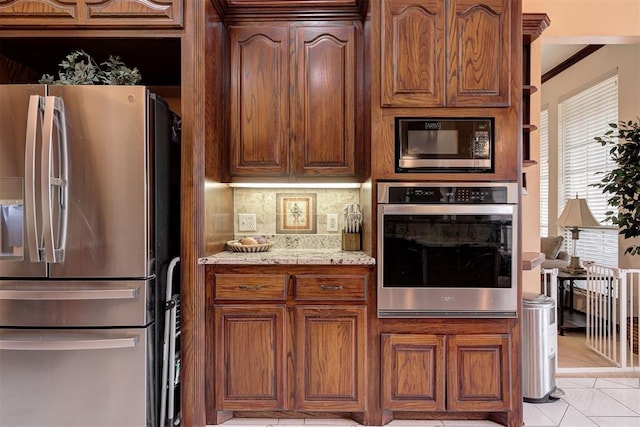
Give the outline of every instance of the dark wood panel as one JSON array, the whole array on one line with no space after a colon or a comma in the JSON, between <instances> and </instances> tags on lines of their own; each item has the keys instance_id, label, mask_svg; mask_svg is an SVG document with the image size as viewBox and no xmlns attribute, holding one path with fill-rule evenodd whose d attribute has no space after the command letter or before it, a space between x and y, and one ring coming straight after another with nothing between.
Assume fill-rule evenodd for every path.
<instances>
[{"instance_id":1,"label":"dark wood panel","mask_svg":"<svg viewBox=\"0 0 640 427\"><path fill-rule=\"evenodd\" d=\"M215 307L215 350L217 354L215 358L215 408L219 410L274 409L285 409L285 349L284 345L285 313L285 305L221 305Z\"/></svg>"},{"instance_id":2,"label":"dark wood panel","mask_svg":"<svg viewBox=\"0 0 640 427\"><path fill-rule=\"evenodd\" d=\"M84 14L83 21L90 25L98 25L121 26L125 25L148 26L155 26L182 27L183 23L183 7L182 0L84 0Z\"/></svg>"},{"instance_id":3,"label":"dark wood panel","mask_svg":"<svg viewBox=\"0 0 640 427\"><path fill-rule=\"evenodd\" d=\"M0 5L0 25L5 26L35 27L44 25L55 27L85 26L90 27L111 27L148 28L152 27L181 28L183 24L183 0L77 0L73 2L61 0L36 1L32 0L9 0Z\"/></svg>"},{"instance_id":4,"label":"dark wood panel","mask_svg":"<svg viewBox=\"0 0 640 427\"><path fill-rule=\"evenodd\" d=\"M447 101L448 106L508 106L510 102L512 32L511 21L511 3L507 0L451 0L448 25L449 31L448 47L449 51ZM513 41L520 45L520 39Z\"/></svg>"},{"instance_id":5,"label":"dark wood panel","mask_svg":"<svg viewBox=\"0 0 640 427\"><path fill-rule=\"evenodd\" d=\"M205 182L205 229L203 254L210 254L224 250L226 242L233 238L234 222L233 189L224 183L229 181L229 151L229 110L228 106L229 90L229 75L220 71L228 69L229 63L228 31L221 22L212 18L206 27L206 61L201 61L207 81L207 96L204 115L207 123L205 136L202 142L205 146L204 168ZM206 2L207 6L213 10L211 2Z\"/></svg>"},{"instance_id":6,"label":"dark wood panel","mask_svg":"<svg viewBox=\"0 0 640 427\"><path fill-rule=\"evenodd\" d=\"M445 63L445 4L440 0L383 0L381 19L381 58L382 106L444 106L445 98L445 78L446 74Z\"/></svg>"},{"instance_id":7,"label":"dark wood panel","mask_svg":"<svg viewBox=\"0 0 640 427\"><path fill-rule=\"evenodd\" d=\"M231 27L230 32L231 58L231 82L230 117L231 139L231 172L233 176L287 176L289 172L289 61L288 26Z\"/></svg>"},{"instance_id":8,"label":"dark wood panel","mask_svg":"<svg viewBox=\"0 0 640 427\"><path fill-rule=\"evenodd\" d=\"M509 410L511 406L511 357L510 348L511 344L510 335L457 335L448 338L448 378L448 409L455 411L496 411Z\"/></svg>"},{"instance_id":9,"label":"dark wood panel","mask_svg":"<svg viewBox=\"0 0 640 427\"><path fill-rule=\"evenodd\" d=\"M181 57L182 83L182 136L181 253L180 273L181 277L181 398L181 425L193 427L204 427L206 423L205 384L205 356L206 352L205 319L205 289L204 266L198 264L198 258L203 256L204 214L204 171L205 145L208 122L206 116L207 101L211 90L211 81L206 74L201 62L210 47L206 34L205 20L200 18L206 16L209 3L196 0L185 0L185 21L190 23L188 28L181 42L184 47Z\"/></svg>"},{"instance_id":10,"label":"dark wood panel","mask_svg":"<svg viewBox=\"0 0 640 427\"><path fill-rule=\"evenodd\" d=\"M551 21L548 16L544 13L522 13L523 41L526 44L530 44L540 36L545 29L549 26Z\"/></svg>"},{"instance_id":11,"label":"dark wood panel","mask_svg":"<svg viewBox=\"0 0 640 427\"><path fill-rule=\"evenodd\" d=\"M301 274L295 276L294 293L296 301L313 300L366 300L369 275L339 275L317 274Z\"/></svg>"},{"instance_id":12,"label":"dark wood panel","mask_svg":"<svg viewBox=\"0 0 640 427\"><path fill-rule=\"evenodd\" d=\"M24 0L9 0L0 4L0 25L5 26L18 25L69 24L73 24L77 23L78 11L78 4L57 0L42 1Z\"/></svg>"},{"instance_id":13,"label":"dark wood panel","mask_svg":"<svg viewBox=\"0 0 640 427\"><path fill-rule=\"evenodd\" d=\"M344 411L364 411L365 375L364 362L367 349L365 342L366 307L342 306L303 306L295 307L295 337L296 371L295 410Z\"/></svg>"},{"instance_id":14,"label":"dark wood panel","mask_svg":"<svg viewBox=\"0 0 640 427\"><path fill-rule=\"evenodd\" d=\"M445 411L445 383L446 379L445 362L445 336L405 334L382 334L382 405L384 410L392 410Z\"/></svg>"},{"instance_id":15,"label":"dark wood panel","mask_svg":"<svg viewBox=\"0 0 640 427\"><path fill-rule=\"evenodd\" d=\"M285 274L227 274L223 273L214 275L215 285L215 299L220 300L285 300L287 297L287 284L289 276Z\"/></svg>"},{"instance_id":16,"label":"dark wood panel","mask_svg":"<svg viewBox=\"0 0 640 427\"><path fill-rule=\"evenodd\" d=\"M0 84L19 83L30 83L35 81L40 77L32 70L0 54Z\"/></svg>"},{"instance_id":17,"label":"dark wood panel","mask_svg":"<svg viewBox=\"0 0 640 427\"><path fill-rule=\"evenodd\" d=\"M295 20L312 19L316 20L325 19L363 19L366 14L369 0L212 0L221 16L228 21L257 20L285 20L290 21Z\"/></svg>"},{"instance_id":18,"label":"dark wood panel","mask_svg":"<svg viewBox=\"0 0 640 427\"><path fill-rule=\"evenodd\" d=\"M334 27L300 27L296 29L296 42L295 51L297 74L294 84L296 88L296 121L292 125L295 129L295 175L299 177L318 176L355 176L355 149L356 89L357 71L355 30L354 26L338 26Z\"/></svg>"}]
</instances>

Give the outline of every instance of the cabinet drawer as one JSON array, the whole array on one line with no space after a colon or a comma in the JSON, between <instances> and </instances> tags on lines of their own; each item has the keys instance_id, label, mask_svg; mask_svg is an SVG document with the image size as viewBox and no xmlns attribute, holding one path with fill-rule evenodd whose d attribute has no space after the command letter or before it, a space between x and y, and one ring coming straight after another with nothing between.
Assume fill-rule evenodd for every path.
<instances>
[{"instance_id":1,"label":"cabinet drawer","mask_svg":"<svg viewBox=\"0 0 640 427\"><path fill-rule=\"evenodd\" d=\"M219 300L285 300L287 297L287 285L288 275L284 274L215 274L215 298Z\"/></svg>"},{"instance_id":2,"label":"cabinet drawer","mask_svg":"<svg viewBox=\"0 0 640 427\"><path fill-rule=\"evenodd\" d=\"M367 275L295 275L295 300L365 300L368 277Z\"/></svg>"}]
</instances>

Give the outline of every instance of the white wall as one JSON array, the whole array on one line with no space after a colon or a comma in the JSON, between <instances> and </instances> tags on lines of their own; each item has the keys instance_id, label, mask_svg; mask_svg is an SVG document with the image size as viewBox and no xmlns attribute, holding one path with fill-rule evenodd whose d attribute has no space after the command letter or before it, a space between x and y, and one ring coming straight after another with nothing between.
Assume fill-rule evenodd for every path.
<instances>
[{"instance_id":1,"label":"white wall","mask_svg":"<svg viewBox=\"0 0 640 427\"><path fill-rule=\"evenodd\" d=\"M619 120L633 120L640 117L640 44L633 45L607 45L565 71L549 80L542 85L541 96L542 107L548 106L549 114L550 187L549 200L549 213L550 235L557 235L554 231L554 225L560 212L557 201L558 171L558 156L553 154L558 152L557 115L558 100L603 77L617 69L618 73L619 95ZM620 255L619 268L640 268L640 257L624 257ZM619 253L623 253L629 242L621 239Z\"/></svg>"}]
</instances>

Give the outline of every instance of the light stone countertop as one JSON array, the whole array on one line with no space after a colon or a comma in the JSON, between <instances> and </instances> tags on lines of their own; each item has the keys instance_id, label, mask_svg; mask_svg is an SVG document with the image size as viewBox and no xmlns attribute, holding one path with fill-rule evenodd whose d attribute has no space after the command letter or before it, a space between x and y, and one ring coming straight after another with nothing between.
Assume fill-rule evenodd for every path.
<instances>
[{"instance_id":1,"label":"light stone countertop","mask_svg":"<svg viewBox=\"0 0 640 427\"><path fill-rule=\"evenodd\" d=\"M375 259L364 252L360 251L343 251L340 249L272 249L268 251L256 253L249 253L225 251L198 259L200 264L243 264L247 265L288 264L325 265L375 265Z\"/></svg>"}]
</instances>

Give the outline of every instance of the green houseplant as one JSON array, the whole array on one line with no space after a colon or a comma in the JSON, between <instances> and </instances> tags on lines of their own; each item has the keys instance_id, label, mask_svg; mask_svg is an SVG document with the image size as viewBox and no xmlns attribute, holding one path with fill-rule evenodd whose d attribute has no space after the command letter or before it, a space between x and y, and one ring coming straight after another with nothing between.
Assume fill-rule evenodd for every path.
<instances>
[{"instance_id":1,"label":"green houseplant","mask_svg":"<svg viewBox=\"0 0 640 427\"><path fill-rule=\"evenodd\" d=\"M59 64L58 78L48 74L44 74L39 82L45 84L74 85L134 85L141 81L140 71L136 68L130 68L116 56L110 55L107 60L99 64L88 54L82 50L77 50L69 54Z\"/></svg>"},{"instance_id":2,"label":"green houseplant","mask_svg":"<svg viewBox=\"0 0 640 427\"><path fill-rule=\"evenodd\" d=\"M625 239L640 237L640 118L635 121L629 121L609 124L610 129L606 131L604 135L594 139L602 145L611 147L609 152L616 165L613 170L605 174L600 183L592 185L602 188L603 193L609 193L608 205L616 209L605 212L605 220L609 220L619 228L619 235L623 235ZM626 248L624 254L640 255L640 245L634 244Z\"/></svg>"}]
</instances>

